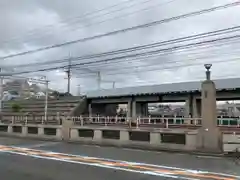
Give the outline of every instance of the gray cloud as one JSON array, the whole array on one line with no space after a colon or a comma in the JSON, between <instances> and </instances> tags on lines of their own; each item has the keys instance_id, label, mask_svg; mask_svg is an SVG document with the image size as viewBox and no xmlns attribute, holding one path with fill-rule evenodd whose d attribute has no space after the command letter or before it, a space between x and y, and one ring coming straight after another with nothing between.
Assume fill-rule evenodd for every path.
<instances>
[{"instance_id":1,"label":"gray cloud","mask_svg":"<svg viewBox=\"0 0 240 180\"><path fill-rule=\"evenodd\" d=\"M123 0L112 1L108 0L70 1L72 2L55 0L48 1L26 0L22 2L15 0L9 1L5 0L0 2L0 22L3 26L0 27L0 55L3 56L9 54L28 50L76 39L93 36L111 31L170 17L210 7L227 3L233 1L227 0L205 0L201 1L195 0L176 0L170 3L163 5L157 0L152 0L148 2L143 1L130 1L121 6L116 6L113 13L104 16L100 16L110 10L105 11L98 14L81 18L85 14L114 4L123 2ZM112 88L112 83L104 81L116 81L116 87L140 85L182 81L186 81L204 78L204 73L203 64L207 62L216 62L213 66L213 74L214 78L238 75L239 61L229 61L227 70L225 67L227 62L217 62L236 58L238 54L239 43L231 43L230 46L213 46L203 49L201 48L183 53L176 51L157 57L152 58L148 57L140 60L128 59L123 59L122 62L87 66L83 69L74 70L72 85L72 92L77 93L77 84L80 84L83 92L97 87L97 73L90 73L86 68L95 71L101 71L103 81L101 86L104 88ZM238 7L234 7L225 10L180 20L156 26L130 32L64 47L4 60L0 63L5 66L15 66L26 63L36 63L42 61L48 61L65 58L69 56L81 56L94 53L98 53L166 40L239 25L240 12ZM54 71L44 73L51 81L50 86L62 91L66 90L66 85L65 74ZM40 67L49 67L52 65L47 64ZM192 66L187 65L195 63L199 64ZM124 7L126 10L116 10ZM176 68L171 68L171 66L176 66ZM162 2L167 2L170 0L166 0ZM225 68L223 72L221 68Z\"/></svg>"}]
</instances>

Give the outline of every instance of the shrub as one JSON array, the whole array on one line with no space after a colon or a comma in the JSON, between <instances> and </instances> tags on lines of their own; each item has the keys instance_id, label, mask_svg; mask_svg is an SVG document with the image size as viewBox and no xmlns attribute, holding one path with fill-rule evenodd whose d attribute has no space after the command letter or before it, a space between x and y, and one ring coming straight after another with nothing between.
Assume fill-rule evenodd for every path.
<instances>
[{"instance_id":1,"label":"shrub","mask_svg":"<svg viewBox=\"0 0 240 180\"><path fill-rule=\"evenodd\" d=\"M15 112L20 112L22 108L19 104L15 103L13 104L12 105L12 111Z\"/></svg>"}]
</instances>

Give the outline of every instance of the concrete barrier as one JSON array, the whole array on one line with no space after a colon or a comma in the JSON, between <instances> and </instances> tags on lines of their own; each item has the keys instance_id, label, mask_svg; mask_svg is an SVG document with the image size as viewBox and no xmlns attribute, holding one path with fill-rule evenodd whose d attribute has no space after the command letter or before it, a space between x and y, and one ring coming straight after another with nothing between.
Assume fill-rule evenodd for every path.
<instances>
[{"instance_id":1,"label":"concrete barrier","mask_svg":"<svg viewBox=\"0 0 240 180\"><path fill-rule=\"evenodd\" d=\"M240 134L231 133L231 134L229 133L227 134L223 134L223 151L226 153L230 153L236 151L237 148L240 152Z\"/></svg>"},{"instance_id":2,"label":"concrete barrier","mask_svg":"<svg viewBox=\"0 0 240 180\"><path fill-rule=\"evenodd\" d=\"M62 125L31 124L0 124L0 135L5 135L17 137L27 137L40 139L47 140L56 140L61 141L87 143L91 144L120 146L121 147L129 147L145 149L164 150L191 151L198 151L197 146L198 148L197 140L198 130L184 129L148 129L130 128L102 127L83 126L79 126L73 125L72 120L65 120ZM240 134L227 133L223 133L222 140L222 147L223 152L233 152L236 148L240 148Z\"/></svg>"},{"instance_id":3,"label":"concrete barrier","mask_svg":"<svg viewBox=\"0 0 240 180\"><path fill-rule=\"evenodd\" d=\"M0 124L0 133L1 135L5 135L19 137L28 137L42 139L61 140L62 140L62 126L58 125L33 125L27 124L29 125L15 124Z\"/></svg>"},{"instance_id":4,"label":"concrete barrier","mask_svg":"<svg viewBox=\"0 0 240 180\"><path fill-rule=\"evenodd\" d=\"M122 129L102 127L103 128L97 128L76 126L71 128L70 133L70 140L75 141L92 143L101 144L110 144L120 146L139 146L153 148L165 149L186 150L196 150L196 145L197 131L195 130L173 129L163 130L165 129L154 130L148 131L150 130L128 129Z\"/></svg>"}]
</instances>

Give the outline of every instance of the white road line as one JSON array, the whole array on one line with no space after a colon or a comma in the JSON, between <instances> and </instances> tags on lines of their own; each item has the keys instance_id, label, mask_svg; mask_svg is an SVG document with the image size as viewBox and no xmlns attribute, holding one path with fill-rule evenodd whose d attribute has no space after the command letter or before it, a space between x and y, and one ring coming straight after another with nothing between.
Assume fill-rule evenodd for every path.
<instances>
[{"instance_id":1,"label":"white road line","mask_svg":"<svg viewBox=\"0 0 240 180\"><path fill-rule=\"evenodd\" d=\"M56 145L60 143L61 142L46 142L48 143L43 143L31 145L22 146L25 148L34 148L43 147Z\"/></svg>"},{"instance_id":2,"label":"white road line","mask_svg":"<svg viewBox=\"0 0 240 180\"><path fill-rule=\"evenodd\" d=\"M198 158L213 159L222 159L222 157L219 157L215 156L217 157L213 156L195 156Z\"/></svg>"},{"instance_id":3,"label":"white road line","mask_svg":"<svg viewBox=\"0 0 240 180\"><path fill-rule=\"evenodd\" d=\"M123 150L130 151L135 151L149 153L154 153L158 154L165 153L170 153L172 152L168 152L152 151L146 150L136 149L126 148L122 148ZM210 156L200 155L196 155L192 154L193 157L194 156L198 158L213 159L221 159L224 157ZM174 155L178 155L183 156L191 155L191 154L178 153L174 153Z\"/></svg>"}]
</instances>

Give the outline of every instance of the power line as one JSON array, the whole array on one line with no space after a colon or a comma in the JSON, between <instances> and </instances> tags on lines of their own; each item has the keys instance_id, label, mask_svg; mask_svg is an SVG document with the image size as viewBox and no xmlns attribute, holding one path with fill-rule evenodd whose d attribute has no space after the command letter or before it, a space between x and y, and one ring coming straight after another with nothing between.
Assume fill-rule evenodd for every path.
<instances>
[{"instance_id":1,"label":"power line","mask_svg":"<svg viewBox=\"0 0 240 180\"><path fill-rule=\"evenodd\" d=\"M161 65L161 67L154 65L153 64L153 68L148 69L144 68L144 72L143 70L142 72L138 70L137 71L135 70L134 72L134 70L130 72L123 71L119 72L109 73L103 74L108 76L112 75L127 74L127 75L132 74L137 74L135 73L139 74L144 73L151 71L165 70L176 69L184 67L194 66L198 65L202 65L205 63L199 62L195 62L195 63L183 64L178 65L168 66ZM238 57L236 58L221 60L213 61L210 63L216 63L233 62L238 61L240 60ZM174 64L173 62L172 64Z\"/></svg>"},{"instance_id":2,"label":"power line","mask_svg":"<svg viewBox=\"0 0 240 180\"><path fill-rule=\"evenodd\" d=\"M108 62L112 62L116 61L120 59L126 59L126 58L142 56L151 55L155 53L157 53L171 51L183 48L188 48L196 46L205 45L211 43L227 40L235 39L236 38L240 38L240 35L236 35L232 36L226 37L221 38L208 40L194 43L190 43L185 45L176 46L168 48L151 51L146 52L142 53L133 54L119 57L112 58L106 59L102 59L94 61L81 63L76 63L71 65L71 67L78 66L88 65L97 63ZM65 65L66 66L61 66L49 68L45 68L36 70L31 70L23 72L18 72L21 74L23 74L35 72L48 71L64 68L68 67ZM17 74L19 73L15 73L13 74Z\"/></svg>"},{"instance_id":3,"label":"power line","mask_svg":"<svg viewBox=\"0 0 240 180\"><path fill-rule=\"evenodd\" d=\"M177 1L175 0L169 0L171 1L163 2L159 3L154 5L155 6L152 6L145 8L135 11L128 13L127 13L123 15L118 16L109 18L108 19L97 22L92 23L82 26L79 28L73 27L72 29L68 29L72 31L71 32L85 28L90 27L96 25L97 25L110 21L125 17L135 14L139 12L150 10L150 9L159 7L163 5L168 4L174 1ZM41 37L33 38L35 39L39 39L43 37L42 35ZM111 13L107 13L103 15L110 14L111 14ZM122 9L121 10L125 9L124 10L127 8L124 8ZM148 2L150 0L146 1ZM116 12L115 10L114 12Z\"/></svg>"},{"instance_id":4,"label":"power line","mask_svg":"<svg viewBox=\"0 0 240 180\"><path fill-rule=\"evenodd\" d=\"M225 56L230 57L231 54L230 53L226 53L224 54L218 54L212 55L214 54L199 56L201 57L194 57L184 56L182 59L178 60L172 60L164 64L162 63L155 62L155 64L148 64L144 63L141 65L137 64L136 66L132 66L130 65L126 67L126 66L122 69L118 68L113 65L110 67L114 67L112 68L106 68L106 64L104 67L104 74L109 74L109 72L115 72L113 73L119 72L124 73L129 70L134 70L134 69L142 71L146 70L149 67L153 67L167 65L175 65L180 63L180 64L188 62L196 61L200 60L215 59L220 56L221 58ZM159 54L148 57L137 57L131 60L135 63L135 60L144 60L148 59L147 63L148 61L149 63L149 59L154 58L155 61L160 58L155 58L162 56L162 54ZM87 73L77 73L77 75L85 74ZM234 54L236 55L232 57L238 57L239 52L238 54ZM78 70L78 68L77 68L73 70ZM99 67L99 64L98 66L95 67ZM74 74L74 71L73 72Z\"/></svg>"},{"instance_id":5,"label":"power line","mask_svg":"<svg viewBox=\"0 0 240 180\"><path fill-rule=\"evenodd\" d=\"M74 21L78 19L84 19L85 17L93 15L97 13L102 12L109 9L114 8L120 5L124 5L125 3L128 4L129 2L133 2L137 0L127 0L123 2L122 2L109 6L99 9L97 9L97 10L85 13L80 16L79 16L72 18L68 18L59 22L61 24L70 23L68 22ZM28 34L33 34L33 36L35 31L45 30L47 30L43 28L50 28L55 26L55 24L51 24L40 28L36 28L32 30L29 31ZM15 39L18 37L15 37L11 39Z\"/></svg>"},{"instance_id":6,"label":"power line","mask_svg":"<svg viewBox=\"0 0 240 180\"><path fill-rule=\"evenodd\" d=\"M185 14L178 16L173 17L161 20L155 21L148 23L140 25L134 26L127 28L110 32L107 33L85 38L58 44L53 45L36 49L9 55L2 57L0 57L0 59L12 58L13 57L20 56L24 55L38 52L55 48L66 46L77 43L89 41L91 40L100 38L114 35L122 33L124 33L138 29L140 29L157 25L173 21L181 19L199 15L211 12L228 8L240 5L240 1L235 1L237 2L229 3L224 5L218 6L211 8L193 12Z\"/></svg>"},{"instance_id":7,"label":"power line","mask_svg":"<svg viewBox=\"0 0 240 180\"><path fill-rule=\"evenodd\" d=\"M170 49L167 51L162 52L161 49L159 52L155 52L151 54L138 57L130 58L132 59L125 60L123 61L120 57L119 59L115 61L115 60L109 63L101 64L97 63L86 66L89 68L96 67L98 67L98 68L102 66L107 67L109 65L116 67L114 64L124 63L129 62L135 63L137 62L141 62L141 59L146 61L146 58L165 56L170 54L174 54L172 53L176 52ZM201 43L200 45L192 47L188 47L184 49L185 48L177 49L175 50L180 50L179 54L180 53L181 54L187 50L189 51L190 50L198 49L199 51L199 47L202 46ZM227 45L234 44L233 39L232 41L224 42L221 43L223 44L217 44L218 46L222 46ZM207 45L205 48L205 46L200 49L203 49L213 47L216 45L214 44L212 44L212 46ZM75 67L77 70L78 68L81 69L85 67L84 65L81 67ZM197 55L197 53L192 52L190 55ZM189 54L190 53L186 54L182 54L188 56ZM215 43L217 43L216 41ZM104 70L106 70L105 68Z\"/></svg>"},{"instance_id":8,"label":"power line","mask_svg":"<svg viewBox=\"0 0 240 180\"><path fill-rule=\"evenodd\" d=\"M86 24L88 25L84 25L79 28L74 27L71 29L67 29L70 30L71 30L71 32L81 29L89 27L96 25L97 25L110 21L125 17L138 13L144 11L150 10L150 9L159 7L170 3L175 1L177 0L172 0L164 2L163 2L156 4L153 6L152 6L135 11L129 12L131 13L126 13L126 14L114 17L108 18L108 19L97 22ZM133 4L133 5L119 9L115 11L112 12L117 12L123 10L127 10L125 9L130 8L135 5L139 5L137 4ZM141 3L142 4L146 3L153 0L148 0ZM39 39L43 37L44 36L37 37L31 40L38 39ZM110 12L108 12L102 15L107 15L111 14L111 10ZM10 41L6 41L7 44ZM96 18L100 17L102 16L99 16ZM64 26L68 27L67 25ZM27 42L29 41L24 41Z\"/></svg>"},{"instance_id":9,"label":"power line","mask_svg":"<svg viewBox=\"0 0 240 180\"><path fill-rule=\"evenodd\" d=\"M145 59L146 62L146 58L151 58L153 56L161 56L165 54L158 54L162 52L161 51L158 53L151 54L148 56L133 57L135 58L130 60L132 61L130 62L135 62L137 60L141 59ZM193 60L208 58L213 56L204 56L206 57L195 58L191 59L193 58L189 59L191 60L195 59ZM169 63L166 64L170 64L175 62L176 63L180 62L178 61L173 61ZM207 44L201 44L204 45L204 48L208 48L210 47L205 45ZM133 66L129 66L129 68L129 69L133 69L134 68ZM119 62L119 60L115 60L117 61L113 61L114 63ZM124 67L124 70L127 70L128 68L126 67ZM143 65L145 69L148 66L144 65ZM100 70L95 70L94 73L95 74L97 73L95 72ZM32 70L31 72L38 71L36 70ZM198 48L196 47L200 48L197 46L191 48ZM77 67L75 68L73 68L77 70L79 68ZM104 71L108 71L108 69L104 69ZM230 43L232 44L234 43L230 42L229 41L229 45ZM96 65L98 67L100 66L96 64L93 65ZM119 72L118 70L114 70L114 72L118 71ZM103 66L106 67L106 64ZM182 49L185 50L187 49ZM213 43L212 45L214 45ZM171 52L170 50L169 52ZM89 69L89 66L88 67ZM139 67L138 68L139 70Z\"/></svg>"},{"instance_id":10,"label":"power line","mask_svg":"<svg viewBox=\"0 0 240 180\"><path fill-rule=\"evenodd\" d=\"M140 58L144 58L149 55L151 55L151 56L155 54L170 52L175 48L176 49L180 49L180 48L185 50L192 47L197 47L201 45L206 45L207 43L211 43L219 41L228 40L229 36L226 40L226 38L220 38L213 40L208 41L204 41L197 43L192 43L185 45L172 47L170 48L163 49L147 52L135 54L131 55L131 57ZM130 56L121 56L123 57L118 57L110 59L101 59L97 61L84 63L72 64L72 67L75 67L81 65L81 66L93 64L109 61L110 62L117 62L122 59L124 59ZM65 67L67 66L63 66L59 67L55 67L48 69L43 68L43 70L40 70L40 71L60 69ZM32 70L28 71L24 71L30 73L39 70ZM230 38L234 38L236 36L234 36ZM239 37L238 35L237 37ZM196 46L193 46L194 45ZM139 56L141 57L138 57Z\"/></svg>"},{"instance_id":11,"label":"power line","mask_svg":"<svg viewBox=\"0 0 240 180\"><path fill-rule=\"evenodd\" d=\"M140 50L145 50L147 49L159 47L172 44L185 42L188 41L198 40L203 38L219 36L220 35L225 35L229 33L237 32L240 30L240 26L236 26L228 28L227 28L198 34L190 36L186 36L175 39L171 39L171 40L157 42L155 43L147 44L139 46L117 50L113 50L113 51L96 54L82 56L76 57L70 57L72 61L72 62L82 60L87 60L101 57L113 55L117 55L123 53L127 53ZM46 61L38 63L24 64L16 66L13 67L26 67L39 65L54 64L60 63L69 62L69 58L65 58L63 59L50 61Z\"/></svg>"},{"instance_id":12,"label":"power line","mask_svg":"<svg viewBox=\"0 0 240 180\"><path fill-rule=\"evenodd\" d=\"M124 69L120 69L116 67L107 69L105 65L104 68L104 72L108 72L106 73L113 72L125 72L125 70L131 70L135 69L142 70L146 68L150 66L158 66L158 65L162 66L164 64L162 63L158 64L156 61L154 65L152 63L151 65L149 64L147 66L147 64L132 66L124 67ZM220 55L211 55L213 54L199 57L186 58L183 58L183 60L170 61L165 64L169 65L171 64L182 63L188 61L195 61L203 59L215 58L219 56ZM149 57L146 57L136 58L132 60L135 62L135 60L145 60L146 62L146 58L148 58L148 62L149 62L149 58L154 58L155 61L156 59L156 57L160 57L162 55L160 54L161 55L156 55ZM223 55L221 55L221 57L225 55L225 56L228 56L232 54L225 54ZM78 75L85 74L87 73L78 73ZM82 70L77 68L73 70ZM239 54L239 50L237 55L236 53L237 56ZM98 67L97 65L96 67ZM141 69L142 67L143 69ZM74 74L74 71L73 72Z\"/></svg>"}]
</instances>

